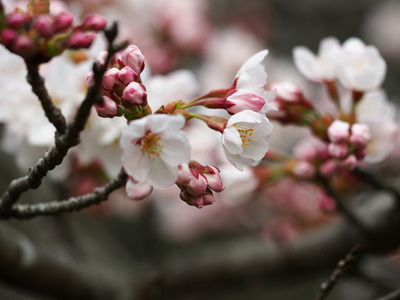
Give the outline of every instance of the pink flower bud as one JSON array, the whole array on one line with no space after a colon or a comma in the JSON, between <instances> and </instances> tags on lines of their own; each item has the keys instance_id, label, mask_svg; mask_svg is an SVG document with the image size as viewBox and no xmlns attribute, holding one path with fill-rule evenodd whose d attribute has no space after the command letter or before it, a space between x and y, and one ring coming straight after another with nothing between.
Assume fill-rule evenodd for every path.
<instances>
[{"instance_id":1,"label":"pink flower bud","mask_svg":"<svg viewBox=\"0 0 400 300\"><path fill-rule=\"evenodd\" d=\"M8 46L12 44L18 36L18 35L17 31L8 28L4 28L1 33L1 43L6 46Z\"/></svg>"},{"instance_id":2,"label":"pink flower bud","mask_svg":"<svg viewBox=\"0 0 400 300\"><path fill-rule=\"evenodd\" d=\"M348 151L348 147L345 143L341 144L330 143L328 146L328 150L330 155L337 158L343 158L347 155Z\"/></svg>"},{"instance_id":3,"label":"pink flower bud","mask_svg":"<svg viewBox=\"0 0 400 300\"><path fill-rule=\"evenodd\" d=\"M6 20L7 25L12 28L17 29L21 28L24 24L26 20L26 17L24 13L22 12L12 12L7 15Z\"/></svg>"},{"instance_id":4,"label":"pink flower bud","mask_svg":"<svg viewBox=\"0 0 400 300\"><path fill-rule=\"evenodd\" d=\"M205 195L204 193L202 197L203 202L202 205L205 206L210 205L215 202L215 200L211 191L206 191ZM199 208L201 208L200 206Z\"/></svg>"},{"instance_id":5,"label":"pink flower bud","mask_svg":"<svg viewBox=\"0 0 400 300\"><path fill-rule=\"evenodd\" d=\"M106 71L102 79L102 87L106 90L112 90L120 83L118 78L119 70L116 68L111 68Z\"/></svg>"},{"instance_id":6,"label":"pink flower bud","mask_svg":"<svg viewBox=\"0 0 400 300\"><path fill-rule=\"evenodd\" d=\"M34 27L41 36L47 38L51 37L54 33L54 27L51 19L46 15L38 15L36 19L34 25Z\"/></svg>"},{"instance_id":7,"label":"pink flower bud","mask_svg":"<svg viewBox=\"0 0 400 300\"><path fill-rule=\"evenodd\" d=\"M141 84L136 82L132 82L127 86L126 86L123 92L122 97L122 102L125 107L129 108L134 106L137 105L145 106L147 103L147 93L145 87Z\"/></svg>"},{"instance_id":8,"label":"pink flower bud","mask_svg":"<svg viewBox=\"0 0 400 300\"><path fill-rule=\"evenodd\" d=\"M350 143L354 146L358 148L365 148L371 139L370 130L368 126L364 124L361 124L357 123L352 125L351 130Z\"/></svg>"},{"instance_id":9,"label":"pink flower bud","mask_svg":"<svg viewBox=\"0 0 400 300\"><path fill-rule=\"evenodd\" d=\"M206 166L203 174L204 176L207 180L208 184L207 184L210 189L215 191L216 192L220 192L224 190L225 188L220 177L220 172L218 168L214 166Z\"/></svg>"},{"instance_id":10,"label":"pink flower bud","mask_svg":"<svg viewBox=\"0 0 400 300\"><path fill-rule=\"evenodd\" d=\"M192 180L193 176L193 175L190 170L188 164L183 164L178 167L178 177L176 183L178 185L185 185L189 183Z\"/></svg>"},{"instance_id":11,"label":"pink flower bud","mask_svg":"<svg viewBox=\"0 0 400 300\"><path fill-rule=\"evenodd\" d=\"M127 66L120 70L118 76L121 82L126 86L130 83L138 80L139 76L133 69Z\"/></svg>"},{"instance_id":12,"label":"pink flower bud","mask_svg":"<svg viewBox=\"0 0 400 300\"><path fill-rule=\"evenodd\" d=\"M35 45L33 39L27 36L21 35L23 36L18 36L15 40L12 46L12 51L21 56L25 57L33 55L35 51Z\"/></svg>"},{"instance_id":13,"label":"pink flower bud","mask_svg":"<svg viewBox=\"0 0 400 300\"><path fill-rule=\"evenodd\" d=\"M146 182L137 182L130 178L127 183L126 186L126 191L129 198L136 200L141 200L145 198L150 195L153 189L153 187Z\"/></svg>"},{"instance_id":14,"label":"pink flower bud","mask_svg":"<svg viewBox=\"0 0 400 300\"><path fill-rule=\"evenodd\" d=\"M64 12L62 12L56 16L53 21L53 26L55 31L57 32L61 32L67 30L72 24L73 20L73 16L71 14Z\"/></svg>"},{"instance_id":15,"label":"pink flower bud","mask_svg":"<svg viewBox=\"0 0 400 300\"><path fill-rule=\"evenodd\" d=\"M342 163L343 167L351 171L352 170L357 166L358 162L358 161L355 155L353 154L351 155L349 155Z\"/></svg>"},{"instance_id":16,"label":"pink flower bud","mask_svg":"<svg viewBox=\"0 0 400 300\"><path fill-rule=\"evenodd\" d=\"M271 90L276 89L277 89L277 100L284 101L294 102L298 102L302 100L303 98L303 94L301 90L298 86L293 83L289 82L281 82L279 83L275 83L271 85Z\"/></svg>"},{"instance_id":17,"label":"pink flower bud","mask_svg":"<svg viewBox=\"0 0 400 300\"><path fill-rule=\"evenodd\" d=\"M91 45L95 37L95 34L79 32L74 32L64 43L65 46L72 49L89 48Z\"/></svg>"},{"instance_id":18,"label":"pink flower bud","mask_svg":"<svg viewBox=\"0 0 400 300\"><path fill-rule=\"evenodd\" d=\"M253 93L243 90L239 90L227 97L226 102L227 110L229 114L234 114L244 110L250 110L258 112L262 109L266 101L261 97Z\"/></svg>"},{"instance_id":19,"label":"pink flower bud","mask_svg":"<svg viewBox=\"0 0 400 300\"><path fill-rule=\"evenodd\" d=\"M115 117L117 115L118 111L118 105L113 101L109 98L105 96L103 96L103 103L101 104L96 104L94 105L97 113L100 117L111 118Z\"/></svg>"},{"instance_id":20,"label":"pink flower bud","mask_svg":"<svg viewBox=\"0 0 400 300\"><path fill-rule=\"evenodd\" d=\"M203 194L206 191L207 187L207 179L196 171L195 170L191 170L194 175L188 184L184 185L183 187L187 193L193 196L199 196Z\"/></svg>"},{"instance_id":21,"label":"pink flower bud","mask_svg":"<svg viewBox=\"0 0 400 300\"><path fill-rule=\"evenodd\" d=\"M84 28L87 30L91 30L98 31L103 30L106 26L107 22L105 18L100 15L94 14L89 16L88 16L84 19L83 24Z\"/></svg>"},{"instance_id":22,"label":"pink flower bud","mask_svg":"<svg viewBox=\"0 0 400 300\"><path fill-rule=\"evenodd\" d=\"M339 120L335 120L329 127L327 132L329 138L331 142L336 143L342 143L346 141L348 139L349 135L350 124L346 122Z\"/></svg>"},{"instance_id":23,"label":"pink flower bud","mask_svg":"<svg viewBox=\"0 0 400 300\"><path fill-rule=\"evenodd\" d=\"M298 161L295 165L292 170L293 174L298 177L307 179L312 178L315 174L316 171L314 165L306 161Z\"/></svg>"},{"instance_id":24,"label":"pink flower bud","mask_svg":"<svg viewBox=\"0 0 400 300\"><path fill-rule=\"evenodd\" d=\"M337 169L338 165L337 161L333 159L332 159L325 162L320 166L319 171L323 176L329 176L335 173L336 169Z\"/></svg>"},{"instance_id":25,"label":"pink flower bud","mask_svg":"<svg viewBox=\"0 0 400 300\"><path fill-rule=\"evenodd\" d=\"M143 70L145 65L145 61L144 57L142 53L137 46L133 45L129 45L121 54L121 60L124 65L124 66L128 66L132 68L137 74L140 74Z\"/></svg>"}]
</instances>

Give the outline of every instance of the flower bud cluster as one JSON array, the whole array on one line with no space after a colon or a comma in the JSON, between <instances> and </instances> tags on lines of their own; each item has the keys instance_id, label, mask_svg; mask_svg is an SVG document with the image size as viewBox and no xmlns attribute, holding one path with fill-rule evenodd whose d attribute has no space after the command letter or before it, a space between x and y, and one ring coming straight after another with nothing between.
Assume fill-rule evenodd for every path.
<instances>
[{"instance_id":1,"label":"flower bud cluster","mask_svg":"<svg viewBox=\"0 0 400 300\"><path fill-rule=\"evenodd\" d=\"M130 45L122 52L117 54L112 60L108 69L105 73L102 80L102 87L101 91L103 96L103 103L94 105L99 116L111 118L118 116L124 115L127 119L131 120L142 115L147 106L147 94L145 86L141 82L140 75L144 68L145 64L143 55L139 48L134 45ZM90 72L87 77L87 86L93 85L93 72ZM100 65L104 65L104 60L107 54L106 52L102 52L98 59Z\"/></svg>"},{"instance_id":2,"label":"flower bud cluster","mask_svg":"<svg viewBox=\"0 0 400 300\"><path fill-rule=\"evenodd\" d=\"M339 120L335 120L328 128L327 133L329 141L324 141L314 138L309 138L301 141L294 149L294 161L291 167L292 174L298 177L308 179L312 178L318 173L323 176L329 176L334 174L341 169L352 171L366 155L366 148L371 139L370 130L368 125L356 123L352 125L346 122Z\"/></svg>"},{"instance_id":3,"label":"flower bud cluster","mask_svg":"<svg viewBox=\"0 0 400 300\"><path fill-rule=\"evenodd\" d=\"M23 57L26 61L33 61L36 63L46 62L55 56L59 55L66 49L84 49L90 47L97 33L105 28L107 22L101 15L91 15L86 17L80 25L73 26L73 16L67 12L62 12L54 16L49 13L49 9L44 6L40 6L40 9L28 5L28 9L25 11L18 9L0 17L0 43L12 52Z\"/></svg>"},{"instance_id":4,"label":"flower bud cluster","mask_svg":"<svg viewBox=\"0 0 400 300\"><path fill-rule=\"evenodd\" d=\"M203 166L196 161L192 161L187 164L183 164L179 166L178 178L176 182L177 186L181 189L180 198L188 204L192 206L196 206L197 208L201 208L206 205L210 205L215 201L213 195L212 191L219 192L223 191L224 189L219 173L220 172L218 168L214 166Z\"/></svg>"}]
</instances>

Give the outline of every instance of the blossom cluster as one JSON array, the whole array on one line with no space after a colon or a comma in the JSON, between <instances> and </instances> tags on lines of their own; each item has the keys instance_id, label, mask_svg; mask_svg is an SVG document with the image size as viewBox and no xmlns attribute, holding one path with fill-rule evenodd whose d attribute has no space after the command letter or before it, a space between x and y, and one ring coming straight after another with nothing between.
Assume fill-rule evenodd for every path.
<instances>
[{"instance_id":1,"label":"blossom cluster","mask_svg":"<svg viewBox=\"0 0 400 300\"><path fill-rule=\"evenodd\" d=\"M74 19L72 15L64 10L54 15L51 13L48 1L30 1L25 11L18 7L13 11L6 13L2 8L0 12L0 41L6 48L27 60L39 63L46 62L55 56L59 55L66 49L85 49L90 47L97 33L105 28L107 22L102 16L93 14L86 17L81 24L74 26L73 23Z\"/></svg>"},{"instance_id":2,"label":"blossom cluster","mask_svg":"<svg viewBox=\"0 0 400 300\"><path fill-rule=\"evenodd\" d=\"M277 96L272 104L279 108L279 112L273 112L269 117L283 124L293 124L310 128L313 136L299 141L293 150L293 157L285 161L280 168L281 175L288 174L300 178L311 180L320 176L331 177L345 174L364 164L380 162L388 156L392 149L398 133L398 127L394 120L394 108L386 101L384 92L379 88L384 79L386 71L386 64L376 48L365 44L357 38L350 38L341 45L337 39L331 37L322 40L318 55L314 54L305 47L296 47L293 52L295 65L304 76L310 80L324 85L329 99L336 107L336 111L332 110L322 113L315 108L314 102L306 98L301 88L292 82L286 82L273 84L270 89L277 89Z\"/></svg>"},{"instance_id":3,"label":"blossom cluster","mask_svg":"<svg viewBox=\"0 0 400 300\"><path fill-rule=\"evenodd\" d=\"M111 118L123 115L130 123L122 132L121 145L123 152L122 164L130 179L126 189L130 198L141 199L149 195L154 187L161 188L175 183L181 190L180 199L199 208L213 203L213 192L219 192L223 190L218 168L214 166L203 167L200 163L190 160L190 145L183 129L190 119L199 119L206 123L208 127L222 134L221 142L227 158L238 170L243 170L243 165L254 166L261 161L269 148L267 140L273 128L266 115L271 108L270 104L276 92L266 92L264 87L267 81L267 74L261 64L268 52L266 49L252 56L239 70L229 88L215 90L187 102L180 99L162 105L154 115L148 103L146 90L139 75L144 69L144 56L135 45L130 45L121 53L114 57L102 80L103 103L94 105L99 116ZM200 106L210 109L221 109L233 116L228 119L219 115L205 115L191 109ZM87 78L88 85L92 84L94 76L90 73ZM104 53L99 56L99 63L102 64Z\"/></svg>"}]
</instances>

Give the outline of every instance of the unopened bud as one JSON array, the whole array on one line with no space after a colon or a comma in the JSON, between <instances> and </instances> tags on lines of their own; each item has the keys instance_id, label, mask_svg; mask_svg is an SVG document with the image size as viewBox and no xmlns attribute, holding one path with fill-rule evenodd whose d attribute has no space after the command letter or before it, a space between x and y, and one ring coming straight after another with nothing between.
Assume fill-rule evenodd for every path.
<instances>
[{"instance_id":1,"label":"unopened bud","mask_svg":"<svg viewBox=\"0 0 400 300\"><path fill-rule=\"evenodd\" d=\"M47 38L51 37L54 33L54 29L52 21L47 15L39 15L36 19L34 24L34 28L36 29L40 36Z\"/></svg>"},{"instance_id":2,"label":"unopened bud","mask_svg":"<svg viewBox=\"0 0 400 300\"><path fill-rule=\"evenodd\" d=\"M12 12L7 15L6 20L7 25L12 28L17 29L21 28L24 24L26 20L26 17L24 13L22 12Z\"/></svg>"},{"instance_id":3,"label":"unopened bud","mask_svg":"<svg viewBox=\"0 0 400 300\"><path fill-rule=\"evenodd\" d=\"M105 18L100 15L95 14L86 17L83 22L83 25L86 30L91 30L98 31L103 30L106 26L107 22Z\"/></svg>"},{"instance_id":4,"label":"unopened bud","mask_svg":"<svg viewBox=\"0 0 400 300\"><path fill-rule=\"evenodd\" d=\"M18 36L15 40L12 46L12 51L21 56L24 57L32 56L34 53L35 49L35 45L33 39L27 36L21 35L23 36Z\"/></svg>"},{"instance_id":5,"label":"unopened bud","mask_svg":"<svg viewBox=\"0 0 400 300\"><path fill-rule=\"evenodd\" d=\"M53 26L55 31L57 32L61 32L67 30L72 24L73 20L73 16L71 14L64 12L62 12L56 16L53 21Z\"/></svg>"},{"instance_id":6,"label":"unopened bud","mask_svg":"<svg viewBox=\"0 0 400 300\"><path fill-rule=\"evenodd\" d=\"M144 57L142 53L138 47L134 45L129 45L121 54L121 60L124 65L124 66L128 66L132 68L137 74L140 74L143 70L145 65L145 61Z\"/></svg>"},{"instance_id":7,"label":"unopened bud","mask_svg":"<svg viewBox=\"0 0 400 300\"><path fill-rule=\"evenodd\" d=\"M327 131L330 141L334 143L340 143L344 142L348 139L349 135L350 124L346 122L339 120L335 120L329 127Z\"/></svg>"},{"instance_id":8,"label":"unopened bud","mask_svg":"<svg viewBox=\"0 0 400 300\"><path fill-rule=\"evenodd\" d=\"M293 174L298 177L307 179L312 178L315 174L316 171L314 165L307 161L303 161L301 160L296 163L292 170Z\"/></svg>"},{"instance_id":9,"label":"unopened bud","mask_svg":"<svg viewBox=\"0 0 400 300\"><path fill-rule=\"evenodd\" d=\"M116 116L118 112L118 105L113 101L109 98L105 96L103 96L103 103L101 104L96 104L94 105L97 113L100 117L112 118Z\"/></svg>"},{"instance_id":10,"label":"unopened bud","mask_svg":"<svg viewBox=\"0 0 400 300\"><path fill-rule=\"evenodd\" d=\"M361 124L357 123L352 125L351 130L351 134L349 142L356 147L361 148L365 148L371 139L370 130L368 126L364 124Z\"/></svg>"},{"instance_id":11,"label":"unopened bud","mask_svg":"<svg viewBox=\"0 0 400 300\"><path fill-rule=\"evenodd\" d=\"M1 33L1 43L6 46L8 46L12 44L16 39L18 36L18 35L17 31L8 28L4 28Z\"/></svg>"},{"instance_id":12,"label":"unopened bud","mask_svg":"<svg viewBox=\"0 0 400 300\"><path fill-rule=\"evenodd\" d=\"M124 106L128 108L132 107L136 105L144 106L147 105L147 93L145 88L144 85L140 84L136 82L131 82L124 90L122 96L122 102Z\"/></svg>"},{"instance_id":13,"label":"unopened bud","mask_svg":"<svg viewBox=\"0 0 400 300\"><path fill-rule=\"evenodd\" d=\"M320 166L319 171L323 176L328 176L334 174L338 166L338 164L336 160L332 159L325 162Z\"/></svg>"},{"instance_id":14,"label":"unopened bud","mask_svg":"<svg viewBox=\"0 0 400 300\"><path fill-rule=\"evenodd\" d=\"M111 68L106 71L102 79L102 88L104 88L106 90L113 90L119 83L119 77L118 79L119 70L116 68Z\"/></svg>"},{"instance_id":15,"label":"unopened bud","mask_svg":"<svg viewBox=\"0 0 400 300\"><path fill-rule=\"evenodd\" d=\"M347 155L348 151L348 147L345 143L341 144L330 143L328 146L328 150L330 155L337 158L343 158Z\"/></svg>"},{"instance_id":16,"label":"unopened bud","mask_svg":"<svg viewBox=\"0 0 400 300\"><path fill-rule=\"evenodd\" d=\"M95 37L95 34L79 32L75 32L66 40L64 45L69 48L74 49L89 48L91 45Z\"/></svg>"},{"instance_id":17,"label":"unopened bud","mask_svg":"<svg viewBox=\"0 0 400 300\"><path fill-rule=\"evenodd\" d=\"M225 187L223 185L222 181L220 177L220 171L217 167L213 166L206 166L203 174L207 180L208 184L208 188L215 191L215 192L219 192L223 191Z\"/></svg>"},{"instance_id":18,"label":"unopened bud","mask_svg":"<svg viewBox=\"0 0 400 300\"><path fill-rule=\"evenodd\" d=\"M121 82L126 86L130 84L131 82L136 81L138 80L139 76L133 69L127 66L120 70L118 76Z\"/></svg>"}]
</instances>

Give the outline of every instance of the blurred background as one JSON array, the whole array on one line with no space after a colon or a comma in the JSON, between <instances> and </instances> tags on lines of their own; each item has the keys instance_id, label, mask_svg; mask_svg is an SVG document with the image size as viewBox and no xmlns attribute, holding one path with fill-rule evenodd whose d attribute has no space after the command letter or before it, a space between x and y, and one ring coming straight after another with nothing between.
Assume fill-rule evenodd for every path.
<instances>
[{"instance_id":1,"label":"blurred background","mask_svg":"<svg viewBox=\"0 0 400 300\"><path fill-rule=\"evenodd\" d=\"M92 295L77 294L76 299L266 299L270 300L291 299L315 299L321 283L325 281L336 266L337 260L323 261L324 248L310 261L302 265L274 262L289 243L302 238L303 234L336 222L341 218L318 197L319 190L312 185L306 186L288 180L270 189L254 192L251 174L245 173L231 183L227 182L226 193L216 197L216 203L198 210L179 200L179 191L172 189L155 192L148 199L138 202L128 199L123 189L114 193L109 201L83 211L52 217L39 217L29 220L2 220L0 224L4 235L17 241L28 238L39 248L38 252L59 256L72 270L70 274L91 278ZM245 1L233 0L152 0L71 0L62 2L79 17L89 13L100 13L110 21L116 20L120 26L120 40L128 39L139 47L146 56L148 77L164 76L180 69L190 70L197 79L192 91L205 93L211 89L230 86L237 70L251 55L265 48L270 51L266 61L266 69L269 76L268 82L293 81L314 97L316 85L306 81L294 67L292 53L294 46L304 45L316 54L321 39L332 35L343 42L350 37L359 37L367 44L375 45L387 62L388 72L383 86L390 100L397 102L400 94L400 5L398 1L346 0L249 0ZM396 250L388 255L366 257L359 269L346 275L335 287L329 299L354 300L375 299L400 286L399 257ZM60 182L49 177L37 191L27 193L22 201L45 201L83 193L104 182L106 176L96 164L89 164ZM57 299L29 289L29 284L18 285L18 276L5 267L13 268L11 263L0 265L3 282L0 281L0 299ZM289 151L298 137L304 135L304 130L277 126L278 135L270 139L270 147ZM26 169L19 170L12 155L3 151L0 157L0 186L3 191L12 179L24 173ZM44 263L43 269L38 268L35 272L46 274L43 278L51 283L51 273ZM194 139L200 144L205 142L201 132L194 133ZM376 202L385 202L385 195L374 195ZM223 266L225 273L213 268L214 262L217 269ZM110 288L110 295L102 292ZM259 266L269 266L270 270L264 269ZM62 299L75 299L70 295ZM4 1L12 6L14 1ZM261 257L257 266L257 254ZM187 269L193 266L193 274ZM346 245L337 245L339 250ZM99 286L97 293L92 291ZM69 285L67 276L65 286Z\"/></svg>"}]
</instances>

